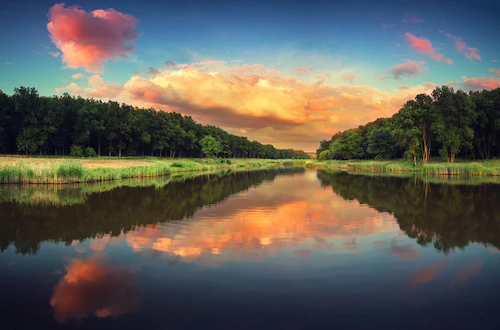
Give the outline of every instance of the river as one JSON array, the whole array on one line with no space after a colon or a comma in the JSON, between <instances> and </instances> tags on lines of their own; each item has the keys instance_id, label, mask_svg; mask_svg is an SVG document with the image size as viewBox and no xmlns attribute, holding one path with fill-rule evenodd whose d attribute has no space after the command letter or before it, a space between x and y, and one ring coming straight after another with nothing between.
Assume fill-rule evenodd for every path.
<instances>
[{"instance_id":1,"label":"river","mask_svg":"<svg viewBox=\"0 0 500 330\"><path fill-rule=\"evenodd\" d=\"M469 180L350 174L338 171L282 168L253 171L229 171L144 180L117 181L92 185L68 186L0 186L0 286L3 329L64 328L93 329L378 329L422 329L495 328L500 289L500 183Z\"/></svg>"}]
</instances>

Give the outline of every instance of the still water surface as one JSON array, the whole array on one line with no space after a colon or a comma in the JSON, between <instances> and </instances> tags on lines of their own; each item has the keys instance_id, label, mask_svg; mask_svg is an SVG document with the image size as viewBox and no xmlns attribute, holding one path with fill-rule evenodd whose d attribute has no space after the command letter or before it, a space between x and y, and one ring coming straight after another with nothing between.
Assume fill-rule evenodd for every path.
<instances>
[{"instance_id":1,"label":"still water surface","mask_svg":"<svg viewBox=\"0 0 500 330\"><path fill-rule=\"evenodd\" d=\"M0 304L2 329L67 328L90 329L332 329L460 329L494 329L498 319L500 284L500 185L490 183L476 184L467 181L438 183L410 177L382 177L290 168L247 172L229 172L206 175L72 187L20 186L0 186Z\"/></svg>"}]
</instances>

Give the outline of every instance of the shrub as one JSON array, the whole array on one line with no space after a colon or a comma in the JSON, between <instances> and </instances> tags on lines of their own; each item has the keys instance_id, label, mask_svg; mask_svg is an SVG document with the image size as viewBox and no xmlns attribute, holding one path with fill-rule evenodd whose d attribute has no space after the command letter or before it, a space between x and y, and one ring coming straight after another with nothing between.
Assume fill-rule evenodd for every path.
<instances>
[{"instance_id":1,"label":"shrub","mask_svg":"<svg viewBox=\"0 0 500 330\"><path fill-rule=\"evenodd\" d=\"M97 153L95 151L92 147L87 147L86 149L85 147L84 153L85 157L97 157Z\"/></svg>"},{"instance_id":2,"label":"shrub","mask_svg":"<svg viewBox=\"0 0 500 330\"><path fill-rule=\"evenodd\" d=\"M179 167L179 168L183 167L183 164L176 162L175 162L170 165L173 167Z\"/></svg>"},{"instance_id":3,"label":"shrub","mask_svg":"<svg viewBox=\"0 0 500 330\"><path fill-rule=\"evenodd\" d=\"M70 156L73 157L82 157L84 156L83 151L81 147L76 145L72 145L70 149Z\"/></svg>"},{"instance_id":4,"label":"shrub","mask_svg":"<svg viewBox=\"0 0 500 330\"><path fill-rule=\"evenodd\" d=\"M226 159L226 163L228 164L232 164L232 161L230 159Z\"/></svg>"}]
</instances>

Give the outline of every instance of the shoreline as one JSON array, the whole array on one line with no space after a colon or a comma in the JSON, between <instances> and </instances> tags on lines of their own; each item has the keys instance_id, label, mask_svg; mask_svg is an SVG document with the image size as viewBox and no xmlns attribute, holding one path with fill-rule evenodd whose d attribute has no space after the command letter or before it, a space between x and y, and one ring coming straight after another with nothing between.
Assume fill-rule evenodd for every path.
<instances>
[{"instance_id":1,"label":"shoreline","mask_svg":"<svg viewBox=\"0 0 500 330\"><path fill-rule=\"evenodd\" d=\"M165 177L177 173L199 172L215 170L234 169L256 169L270 167L302 166L305 160L275 159L234 159L230 158L214 159L205 158L195 159L165 159L151 157L129 158L107 158L103 157L82 159L76 158L32 157L32 158L9 156L2 156L0 160L0 184L36 184L49 185L93 183L125 179Z\"/></svg>"}]
</instances>

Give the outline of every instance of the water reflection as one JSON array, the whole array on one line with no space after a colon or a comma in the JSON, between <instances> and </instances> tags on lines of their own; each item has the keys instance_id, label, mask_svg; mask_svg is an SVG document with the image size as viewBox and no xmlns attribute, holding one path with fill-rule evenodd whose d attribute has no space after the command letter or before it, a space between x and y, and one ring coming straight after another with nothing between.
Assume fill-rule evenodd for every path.
<instances>
[{"instance_id":1,"label":"water reflection","mask_svg":"<svg viewBox=\"0 0 500 330\"><path fill-rule=\"evenodd\" d=\"M64 323L69 320L82 318L93 315L100 318L111 317L117 317L123 314L138 311L140 300L139 290L135 282L135 275L128 269L105 264L104 256L95 256L82 260L73 258L69 260L65 267L66 273L55 286L53 294L49 303L53 307L55 318L58 322Z\"/></svg>"},{"instance_id":2,"label":"water reflection","mask_svg":"<svg viewBox=\"0 0 500 330\"><path fill-rule=\"evenodd\" d=\"M336 193L348 200L356 200L381 212L388 212L394 215L402 231L423 246L432 245L439 251L448 252L456 248L463 248L472 243L482 243L500 248L500 185L492 184L472 185L464 182L439 184L413 177L407 178L355 175L334 171L320 170L317 174L323 186L329 186Z\"/></svg>"}]
</instances>

